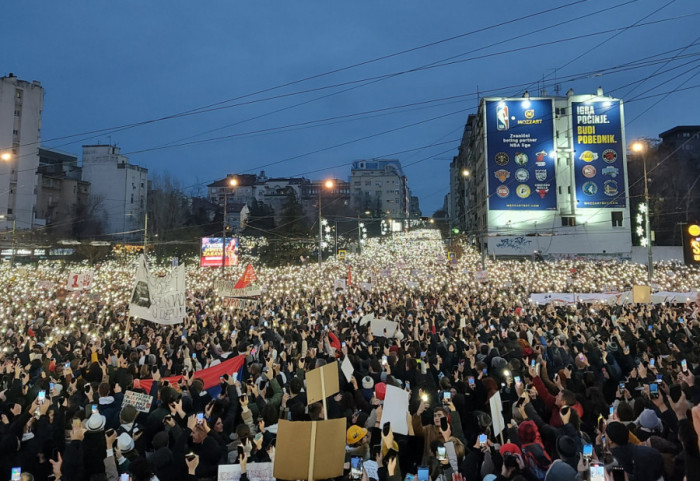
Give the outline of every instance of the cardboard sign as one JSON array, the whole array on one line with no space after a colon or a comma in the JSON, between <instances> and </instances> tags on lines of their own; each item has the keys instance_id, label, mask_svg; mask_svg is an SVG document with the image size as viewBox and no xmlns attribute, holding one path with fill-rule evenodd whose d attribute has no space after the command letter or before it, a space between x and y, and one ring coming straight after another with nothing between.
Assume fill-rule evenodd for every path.
<instances>
[{"instance_id":1,"label":"cardboard sign","mask_svg":"<svg viewBox=\"0 0 700 481\"><path fill-rule=\"evenodd\" d=\"M497 391L489 400L492 423L493 433L494 437L499 435L505 427L505 421L502 413L503 409L500 393Z\"/></svg>"},{"instance_id":2,"label":"cardboard sign","mask_svg":"<svg viewBox=\"0 0 700 481\"><path fill-rule=\"evenodd\" d=\"M66 289L69 291L73 291L88 290L92 288L94 273L93 269L85 272L70 272L66 284Z\"/></svg>"},{"instance_id":3,"label":"cardboard sign","mask_svg":"<svg viewBox=\"0 0 700 481\"><path fill-rule=\"evenodd\" d=\"M345 260L347 255L347 250L338 250L338 259L341 260Z\"/></svg>"},{"instance_id":4,"label":"cardboard sign","mask_svg":"<svg viewBox=\"0 0 700 481\"><path fill-rule=\"evenodd\" d=\"M236 288L233 281L220 280L215 282L214 286L218 295L222 297L256 297L261 295L261 289L259 286L251 285L241 288Z\"/></svg>"},{"instance_id":5,"label":"cardboard sign","mask_svg":"<svg viewBox=\"0 0 700 481\"><path fill-rule=\"evenodd\" d=\"M372 311L371 313L364 315L361 319L359 323L360 326L363 326L369 323L373 320L375 319L374 313Z\"/></svg>"},{"instance_id":6,"label":"cardboard sign","mask_svg":"<svg viewBox=\"0 0 700 481\"><path fill-rule=\"evenodd\" d=\"M130 391L125 391L123 400L123 404L128 405L134 406L138 412L149 413L153 401L153 397L147 394Z\"/></svg>"},{"instance_id":7,"label":"cardboard sign","mask_svg":"<svg viewBox=\"0 0 700 481\"><path fill-rule=\"evenodd\" d=\"M324 421L302 422L295 422L280 420L278 424L274 469L274 477L278 479L299 480L329 479L343 475L344 468L346 433L346 422L345 418Z\"/></svg>"},{"instance_id":8,"label":"cardboard sign","mask_svg":"<svg viewBox=\"0 0 700 481\"><path fill-rule=\"evenodd\" d=\"M488 271L484 270L474 271L474 279L479 282L484 282L488 281L489 276L488 275Z\"/></svg>"},{"instance_id":9,"label":"cardboard sign","mask_svg":"<svg viewBox=\"0 0 700 481\"><path fill-rule=\"evenodd\" d=\"M265 463L248 463L246 466L246 473L249 481L274 481L275 479L273 473L273 462L267 462ZM218 467L218 481L238 481L241 477L241 468L240 464L220 464Z\"/></svg>"},{"instance_id":10,"label":"cardboard sign","mask_svg":"<svg viewBox=\"0 0 700 481\"><path fill-rule=\"evenodd\" d=\"M390 422L392 431L397 434L408 435L408 430L407 417L409 401L409 393L402 389L391 385L387 385L381 420L382 427L386 422Z\"/></svg>"},{"instance_id":11,"label":"cardboard sign","mask_svg":"<svg viewBox=\"0 0 700 481\"><path fill-rule=\"evenodd\" d=\"M634 285L632 291L633 303L649 303L651 295L651 286L644 286Z\"/></svg>"},{"instance_id":12,"label":"cardboard sign","mask_svg":"<svg viewBox=\"0 0 700 481\"><path fill-rule=\"evenodd\" d=\"M257 306L259 301L255 299L245 299L230 297L226 297L221 300L223 307L231 309L246 309L253 308Z\"/></svg>"},{"instance_id":13,"label":"cardboard sign","mask_svg":"<svg viewBox=\"0 0 700 481\"><path fill-rule=\"evenodd\" d=\"M354 369L348 357L345 357L342 363L341 364L341 369L348 382L350 382L353 374L354 373Z\"/></svg>"},{"instance_id":14,"label":"cardboard sign","mask_svg":"<svg viewBox=\"0 0 700 481\"><path fill-rule=\"evenodd\" d=\"M328 397L337 394L339 391L338 362L334 362L313 370L306 373L306 379L307 401L309 405L323 400Z\"/></svg>"}]
</instances>

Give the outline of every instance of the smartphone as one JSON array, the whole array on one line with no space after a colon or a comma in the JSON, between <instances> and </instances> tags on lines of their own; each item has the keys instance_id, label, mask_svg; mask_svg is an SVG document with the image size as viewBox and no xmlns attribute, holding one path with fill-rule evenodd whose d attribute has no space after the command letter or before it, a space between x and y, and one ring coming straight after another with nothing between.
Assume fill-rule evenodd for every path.
<instances>
[{"instance_id":1,"label":"smartphone","mask_svg":"<svg viewBox=\"0 0 700 481\"><path fill-rule=\"evenodd\" d=\"M534 359L532 359L530 365L530 366L534 368L536 364L536 360Z\"/></svg>"},{"instance_id":2,"label":"smartphone","mask_svg":"<svg viewBox=\"0 0 700 481\"><path fill-rule=\"evenodd\" d=\"M46 392L42 390L38 392L38 394L37 398L40 404L42 404L45 402L46 396Z\"/></svg>"},{"instance_id":3,"label":"smartphone","mask_svg":"<svg viewBox=\"0 0 700 481\"><path fill-rule=\"evenodd\" d=\"M620 382L618 386L618 388L620 391L624 391L626 387L624 382Z\"/></svg>"},{"instance_id":4,"label":"smartphone","mask_svg":"<svg viewBox=\"0 0 700 481\"><path fill-rule=\"evenodd\" d=\"M514 376L514 381L516 385L519 385L521 383L521 379L520 376Z\"/></svg>"},{"instance_id":5,"label":"smartphone","mask_svg":"<svg viewBox=\"0 0 700 481\"><path fill-rule=\"evenodd\" d=\"M418 466L417 475L418 481L430 481L429 471L429 467L427 466Z\"/></svg>"},{"instance_id":6,"label":"smartphone","mask_svg":"<svg viewBox=\"0 0 700 481\"><path fill-rule=\"evenodd\" d=\"M239 455L239 457L244 455L244 449L243 445L239 444L237 447L238 457Z\"/></svg>"},{"instance_id":7,"label":"smartphone","mask_svg":"<svg viewBox=\"0 0 700 481\"><path fill-rule=\"evenodd\" d=\"M653 383L649 385L650 398L655 399L659 397L658 386L658 384L657 383Z\"/></svg>"},{"instance_id":8,"label":"smartphone","mask_svg":"<svg viewBox=\"0 0 700 481\"><path fill-rule=\"evenodd\" d=\"M404 479L404 481L415 481L415 476L413 474L407 473Z\"/></svg>"},{"instance_id":9,"label":"smartphone","mask_svg":"<svg viewBox=\"0 0 700 481\"><path fill-rule=\"evenodd\" d=\"M468 383L470 387L474 387L475 385L475 380L474 376L468 376Z\"/></svg>"},{"instance_id":10,"label":"smartphone","mask_svg":"<svg viewBox=\"0 0 700 481\"><path fill-rule=\"evenodd\" d=\"M21 477L21 467L15 467L11 468L11 481L20 481Z\"/></svg>"},{"instance_id":11,"label":"smartphone","mask_svg":"<svg viewBox=\"0 0 700 481\"><path fill-rule=\"evenodd\" d=\"M94 414L98 413L98 406L97 404L93 404L92 407L92 414Z\"/></svg>"},{"instance_id":12,"label":"smartphone","mask_svg":"<svg viewBox=\"0 0 700 481\"><path fill-rule=\"evenodd\" d=\"M653 330L653 326L652 325L648 325L648 330L651 331Z\"/></svg>"},{"instance_id":13,"label":"smartphone","mask_svg":"<svg viewBox=\"0 0 700 481\"><path fill-rule=\"evenodd\" d=\"M525 400L525 397L520 397L516 403L516 407L521 407Z\"/></svg>"},{"instance_id":14,"label":"smartphone","mask_svg":"<svg viewBox=\"0 0 700 481\"><path fill-rule=\"evenodd\" d=\"M409 381L405 381L405 388L410 390L411 389L410 384L410 382Z\"/></svg>"},{"instance_id":15,"label":"smartphone","mask_svg":"<svg viewBox=\"0 0 700 481\"><path fill-rule=\"evenodd\" d=\"M386 422L383 426L383 434L384 436L388 436L389 435L390 427L390 422Z\"/></svg>"},{"instance_id":16,"label":"smartphone","mask_svg":"<svg viewBox=\"0 0 700 481\"><path fill-rule=\"evenodd\" d=\"M108 437L113 435L115 432L115 430L113 429L107 429L109 430L105 431L105 435Z\"/></svg>"},{"instance_id":17,"label":"smartphone","mask_svg":"<svg viewBox=\"0 0 700 481\"><path fill-rule=\"evenodd\" d=\"M688 370L687 365L687 360L685 359L684 358L681 362L681 368L683 372L683 373L687 373Z\"/></svg>"},{"instance_id":18,"label":"smartphone","mask_svg":"<svg viewBox=\"0 0 700 481\"><path fill-rule=\"evenodd\" d=\"M52 391L54 389L55 385L53 382L50 382L50 390Z\"/></svg>"},{"instance_id":19,"label":"smartphone","mask_svg":"<svg viewBox=\"0 0 700 481\"><path fill-rule=\"evenodd\" d=\"M387 356L385 355L383 355L382 358L382 364L388 364Z\"/></svg>"},{"instance_id":20,"label":"smartphone","mask_svg":"<svg viewBox=\"0 0 700 481\"><path fill-rule=\"evenodd\" d=\"M362 457L358 456L351 456L351 470L350 474L352 479L360 479L362 476Z\"/></svg>"},{"instance_id":21,"label":"smartphone","mask_svg":"<svg viewBox=\"0 0 700 481\"><path fill-rule=\"evenodd\" d=\"M609 410L609 414L611 417L614 413L614 407L612 406L610 406Z\"/></svg>"},{"instance_id":22,"label":"smartphone","mask_svg":"<svg viewBox=\"0 0 700 481\"><path fill-rule=\"evenodd\" d=\"M651 358L649 362L649 366L651 367L655 367L655 358Z\"/></svg>"},{"instance_id":23,"label":"smartphone","mask_svg":"<svg viewBox=\"0 0 700 481\"><path fill-rule=\"evenodd\" d=\"M127 473L122 473L120 477L120 481L129 481L129 474Z\"/></svg>"},{"instance_id":24,"label":"smartphone","mask_svg":"<svg viewBox=\"0 0 700 481\"><path fill-rule=\"evenodd\" d=\"M663 381L663 375L661 374L657 374L656 377L656 382L658 383L662 383Z\"/></svg>"},{"instance_id":25,"label":"smartphone","mask_svg":"<svg viewBox=\"0 0 700 481\"><path fill-rule=\"evenodd\" d=\"M451 393L450 391L446 391L443 395L443 403L448 405L451 399Z\"/></svg>"},{"instance_id":26,"label":"smartphone","mask_svg":"<svg viewBox=\"0 0 700 481\"><path fill-rule=\"evenodd\" d=\"M268 321L264 321L264 327L267 328L268 326Z\"/></svg>"},{"instance_id":27,"label":"smartphone","mask_svg":"<svg viewBox=\"0 0 700 481\"><path fill-rule=\"evenodd\" d=\"M482 370L483 374L483 375L487 375L488 373L488 372L487 368L485 368Z\"/></svg>"},{"instance_id":28,"label":"smartphone","mask_svg":"<svg viewBox=\"0 0 700 481\"><path fill-rule=\"evenodd\" d=\"M70 369L70 362L67 362L66 364L65 362L64 369Z\"/></svg>"},{"instance_id":29,"label":"smartphone","mask_svg":"<svg viewBox=\"0 0 700 481\"><path fill-rule=\"evenodd\" d=\"M443 461L447 459L446 450L444 446L438 446L437 449L437 460L439 461Z\"/></svg>"},{"instance_id":30,"label":"smartphone","mask_svg":"<svg viewBox=\"0 0 700 481\"><path fill-rule=\"evenodd\" d=\"M442 431L447 431L448 427L448 421L446 417L441 417L440 420L440 427Z\"/></svg>"},{"instance_id":31,"label":"smartphone","mask_svg":"<svg viewBox=\"0 0 700 481\"><path fill-rule=\"evenodd\" d=\"M583 456L586 457L590 458L592 455L593 450L593 446L590 444L585 444L583 447Z\"/></svg>"},{"instance_id":32,"label":"smartphone","mask_svg":"<svg viewBox=\"0 0 700 481\"><path fill-rule=\"evenodd\" d=\"M420 355L422 359L423 358L426 356L426 352L424 351L422 351Z\"/></svg>"},{"instance_id":33,"label":"smartphone","mask_svg":"<svg viewBox=\"0 0 700 481\"><path fill-rule=\"evenodd\" d=\"M612 481L626 481L624 468L621 466L613 466L610 471L612 477Z\"/></svg>"},{"instance_id":34,"label":"smartphone","mask_svg":"<svg viewBox=\"0 0 700 481\"><path fill-rule=\"evenodd\" d=\"M485 434L480 434L478 437L478 441L480 446L482 446L486 445L487 441L487 435Z\"/></svg>"},{"instance_id":35,"label":"smartphone","mask_svg":"<svg viewBox=\"0 0 700 481\"><path fill-rule=\"evenodd\" d=\"M346 343L344 340L341 344L341 347L344 347L342 348L346 347Z\"/></svg>"},{"instance_id":36,"label":"smartphone","mask_svg":"<svg viewBox=\"0 0 700 481\"><path fill-rule=\"evenodd\" d=\"M74 418L72 422L72 426L75 431L81 427L81 420L77 418Z\"/></svg>"},{"instance_id":37,"label":"smartphone","mask_svg":"<svg viewBox=\"0 0 700 481\"><path fill-rule=\"evenodd\" d=\"M204 417L203 413L199 412L201 413L197 413L197 419L196 417L197 423L198 424L202 425L204 421Z\"/></svg>"},{"instance_id":38,"label":"smartphone","mask_svg":"<svg viewBox=\"0 0 700 481\"><path fill-rule=\"evenodd\" d=\"M605 481L605 469L604 465L600 464L594 464L589 467L590 473L590 478L589 476L590 481Z\"/></svg>"}]
</instances>

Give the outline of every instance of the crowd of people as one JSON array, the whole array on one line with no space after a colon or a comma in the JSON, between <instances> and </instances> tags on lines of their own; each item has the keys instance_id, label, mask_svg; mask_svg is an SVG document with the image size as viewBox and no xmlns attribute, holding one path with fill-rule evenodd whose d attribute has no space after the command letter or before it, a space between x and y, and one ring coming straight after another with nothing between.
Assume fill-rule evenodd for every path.
<instances>
[{"instance_id":1,"label":"crowd of people","mask_svg":"<svg viewBox=\"0 0 700 481\"><path fill-rule=\"evenodd\" d=\"M479 276L481 257L466 245L449 248L460 252L455 263L447 255L448 249L436 230L421 230L367 243L361 252L344 259L270 269L255 267L255 259L243 256L240 265L223 274L234 281L251 261L263 292L256 305L236 310L224 307L213 286L222 270L198 267L197 259L187 260L187 317L181 325L162 325L128 316L136 262L108 261L95 267L95 280L89 290L58 293L69 271L89 268L50 262L19 268L0 265L4 293L0 298L1 345L0 356L0 479L83 481L216 479L220 464L237 464L243 480L254 463L275 463L278 421L346 420L346 453L342 478L366 481L535 480L691 480L700 478L700 395L694 375L700 364L700 321L694 298L688 303L535 305L527 297L534 292L595 292L626 289L645 282L645 267L616 260L569 260L538 262L527 260L487 260L488 277ZM348 359L354 375L339 375L339 390L322 403L307 403L305 374L312 369ZM680 265L658 263L653 282L659 290L691 292L700 284L700 271ZM381 420L387 385L409 392L408 434L399 434ZM217 386L207 387L200 372L243 355L242 369L223 374ZM398 323L398 332L379 336L359 320L368 314ZM126 391L152 395L153 403L144 409L124 401ZM491 398L500 395L504 425L492 417ZM182 374L176 383L164 379Z\"/></svg>"}]
</instances>

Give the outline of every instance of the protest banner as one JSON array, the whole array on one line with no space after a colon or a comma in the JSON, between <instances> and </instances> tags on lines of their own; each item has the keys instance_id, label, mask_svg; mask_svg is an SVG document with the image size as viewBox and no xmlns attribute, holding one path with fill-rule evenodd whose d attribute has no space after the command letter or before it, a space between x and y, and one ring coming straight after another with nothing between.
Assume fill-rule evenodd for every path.
<instances>
[{"instance_id":1,"label":"protest banner","mask_svg":"<svg viewBox=\"0 0 700 481\"><path fill-rule=\"evenodd\" d=\"M347 286L346 280L344 279L336 279L333 286L333 291L336 292L341 292L346 290Z\"/></svg>"},{"instance_id":2,"label":"protest banner","mask_svg":"<svg viewBox=\"0 0 700 481\"><path fill-rule=\"evenodd\" d=\"M649 303L651 294L651 286L634 285L632 291L633 303Z\"/></svg>"},{"instance_id":3,"label":"protest banner","mask_svg":"<svg viewBox=\"0 0 700 481\"><path fill-rule=\"evenodd\" d=\"M215 290L220 297L232 297L236 298L241 297L255 297L260 296L262 292L260 286L249 285L242 288L235 288L236 282L224 280L219 280L214 283Z\"/></svg>"},{"instance_id":4,"label":"protest banner","mask_svg":"<svg viewBox=\"0 0 700 481\"><path fill-rule=\"evenodd\" d=\"M383 407L381 421L382 427L385 423L390 422L392 431L396 434L408 435L407 413L409 408L409 393L404 390L394 386L387 384L385 397Z\"/></svg>"},{"instance_id":5,"label":"protest banner","mask_svg":"<svg viewBox=\"0 0 700 481\"><path fill-rule=\"evenodd\" d=\"M73 291L88 290L92 288L94 274L94 270L90 270L83 272L70 272L66 282L66 289L69 291Z\"/></svg>"},{"instance_id":6,"label":"protest banner","mask_svg":"<svg viewBox=\"0 0 700 481\"><path fill-rule=\"evenodd\" d=\"M474 280L480 282L484 282L488 281L489 276L488 275L488 271L484 270L479 270L474 272Z\"/></svg>"},{"instance_id":7,"label":"protest banner","mask_svg":"<svg viewBox=\"0 0 700 481\"><path fill-rule=\"evenodd\" d=\"M273 473L273 462L266 462L262 463L246 463L246 473L248 481L271 481L275 480ZM239 481L241 477L241 468L240 464L220 464L218 467L218 472L217 481Z\"/></svg>"},{"instance_id":8,"label":"protest banner","mask_svg":"<svg viewBox=\"0 0 700 481\"><path fill-rule=\"evenodd\" d=\"M370 327L371 332L373 336L377 337L381 337L392 338L396 336L398 329L398 324L397 322L374 318L371 320Z\"/></svg>"},{"instance_id":9,"label":"protest banner","mask_svg":"<svg viewBox=\"0 0 700 481\"><path fill-rule=\"evenodd\" d=\"M56 283L51 281L43 280L41 280L36 282L35 286L37 289L46 290L54 290L56 287Z\"/></svg>"},{"instance_id":10,"label":"protest banner","mask_svg":"<svg viewBox=\"0 0 700 481\"><path fill-rule=\"evenodd\" d=\"M145 413L149 413L153 401L153 397L147 394L127 390L124 394L123 403L125 405L130 405L134 407L137 411Z\"/></svg>"},{"instance_id":11,"label":"protest banner","mask_svg":"<svg viewBox=\"0 0 700 481\"><path fill-rule=\"evenodd\" d=\"M186 315L185 308L185 272L184 265L180 265L161 277L153 275L148 272L145 258L142 254L137 268L135 284L129 305L129 316L138 317L159 324L172 325L182 323Z\"/></svg>"},{"instance_id":12,"label":"protest banner","mask_svg":"<svg viewBox=\"0 0 700 481\"><path fill-rule=\"evenodd\" d=\"M359 325L363 326L369 323L373 320L375 319L374 313L372 312L363 316L360 320Z\"/></svg>"},{"instance_id":13,"label":"protest banner","mask_svg":"<svg viewBox=\"0 0 700 481\"><path fill-rule=\"evenodd\" d=\"M341 370L346 378L349 383L354 372L354 369L348 357L345 357L342 363L341 364Z\"/></svg>"},{"instance_id":14,"label":"protest banner","mask_svg":"<svg viewBox=\"0 0 700 481\"><path fill-rule=\"evenodd\" d=\"M221 301L223 307L231 309L246 309L254 307L258 305L259 301L256 299L248 299L229 297L224 297Z\"/></svg>"},{"instance_id":15,"label":"protest banner","mask_svg":"<svg viewBox=\"0 0 700 481\"><path fill-rule=\"evenodd\" d=\"M346 428L346 422L345 418L322 421L296 422L280 420L278 424L274 470L273 474L276 479L303 480L329 479L343 475L345 454Z\"/></svg>"}]
</instances>

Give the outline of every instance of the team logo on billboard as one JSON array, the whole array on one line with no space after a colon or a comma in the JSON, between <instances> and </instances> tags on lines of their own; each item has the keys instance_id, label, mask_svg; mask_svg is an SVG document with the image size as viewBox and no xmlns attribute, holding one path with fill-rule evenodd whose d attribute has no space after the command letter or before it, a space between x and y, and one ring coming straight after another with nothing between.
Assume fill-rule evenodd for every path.
<instances>
[{"instance_id":1,"label":"team logo on billboard","mask_svg":"<svg viewBox=\"0 0 700 481\"><path fill-rule=\"evenodd\" d=\"M544 151L537 152L536 155L536 166L538 166L542 167L546 165L545 160L545 158L547 154L547 152L543 150Z\"/></svg>"},{"instance_id":2,"label":"team logo on billboard","mask_svg":"<svg viewBox=\"0 0 700 481\"><path fill-rule=\"evenodd\" d=\"M618 194L618 186L616 181L612 180L608 180L604 182L604 194L608 196L614 196Z\"/></svg>"},{"instance_id":3,"label":"team logo on billboard","mask_svg":"<svg viewBox=\"0 0 700 481\"><path fill-rule=\"evenodd\" d=\"M538 194L543 199L549 191L550 189L550 184L548 183L536 183L535 186L535 190Z\"/></svg>"},{"instance_id":4,"label":"team logo on billboard","mask_svg":"<svg viewBox=\"0 0 700 481\"><path fill-rule=\"evenodd\" d=\"M519 197L524 199L530 196L531 192L530 187L525 184L521 184L517 186L516 191L516 195Z\"/></svg>"},{"instance_id":5,"label":"team logo on billboard","mask_svg":"<svg viewBox=\"0 0 700 481\"><path fill-rule=\"evenodd\" d=\"M595 183L591 181L588 181L583 184L582 189L582 190L585 195L592 196L596 195L598 191L598 187Z\"/></svg>"},{"instance_id":6,"label":"team logo on billboard","mask_svg":"<svg viewBox=\"0 0 700 481\"><path fill-rule=\"evenodd\" d=\"M603 175L608 175L613 178L617 178L616 177L619 173L619 169L613 166L608 166L603 168L601 172L602 172Z\"/></svg>"},{"instance_id":7,"label":"team logo on billboard","mask_svg":"<svg viewBox=\"0 0 700 481\"><path fill-rule=\"evenodd\" d=\"M497 164L501 166L505 166L509 161L509 157L507 153L503 152L500 152L496 154L494 159Z\"/></svg>"},{"instance_id":8,"label":"team logo on billboard","mask_svg":"<svg viewBox=\"0 0 700 481\"><path fill-rule=\"evenodd\" d=\"M508 197L509 193L509 189L507 186L503 185L502 185L498 187L496 192L499 197L504 198Z\"/></svg>"},{"instance_id":9,"label":"team logo on billboard","mask_svg":"<svg viewBox=\"0 0 700 481\"><path fill-rule=\"evenodd\" d=\"M611 149L605 149L607 150L603 151L602 156L603 160L607 163L614 163L617 159L617 154L615 150Z\"/></svg>"},{"instance_id":10,"label":"team logo on billboard","mask_svg":"<svg viewBox=\"0 0 700 481\"><path fill-rule=\"evenodd\" d=\"M582 169L582 174L587 178L592 178L597 174L597 170L594 166L589 164L590 165L584 165Z\"/></svg>"},{"instance_id":11,"label":"team logo on billboard","mask_svg":"<svg viewBox=\"0 0 700 481\"><path fill-rule=\"evenodd\" d=\"M579 159L584 161L587 162L591 162L597 159L598 158L598 154L588 150L587 150L583 152L579 158Z\"/></svg>"},{"instance_id":12,"label":"team logo on billboard","mask_svg":"<svg viewBox=\"0 0 700 481\"><path fill-rule=\"evenodd\" d=\"M507 105L498 105L496 114L497 124L497 131L505 131L509 130L509 113Z\"/></svg>"},{"instance_id":13,"label":"team logo on billboard","mask_svg":"<svg viewBox=\"0 0 700 481\"><path fill-rule=\"evenodd\" d=\"M494 173L496 178L501 182L505 182L510 176L510 172L504 169L500 169Z\"/></svg>"},{"instance_id":14,"label":"team logo on billboard","mask_svg":"<svg viewBox=\"0 0 700 481\"><path fill-rule=\"evenodd\" d=\"M525 169L517 169L515 173L515 179L519 182L526 182L529 178L529 172Z\"/></svg>"},{"instance_id":15,"label":"team logo on billboard","mask_svg":"<svg viewBox=\"0 0 700 481\"><path fill-rule=\"evenodd\" d=\"M535 176L536 180L542 182L546 180L547 176L547 171L545 170L536 169L535 172Z\"/></svg>"},{"instance_id":16,"label":"team logo on billboard","mask_svg":"<svg viewBox=\"0 0 700 481\"><path fill-rule=\"evenodd\" d=\"M526 119L530 119L534 118L535 112L535 110L533 109L529 109L524 111L524 115Z\"/></svg>"},{"instance_id":17,"label":"team logo on billboard","mask_svg":"<svg viewBox=\"0 0 700 481\"><path fill-rule=\"evenodd\" d=\"M519 152L515 154L514 160L517 165L521 166L525 166L528 162L528 158L527 154L520 152Z\"/></svg>"}]
</instances>

